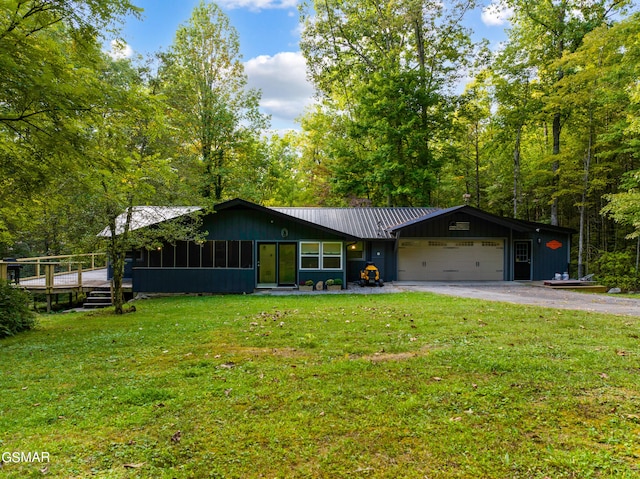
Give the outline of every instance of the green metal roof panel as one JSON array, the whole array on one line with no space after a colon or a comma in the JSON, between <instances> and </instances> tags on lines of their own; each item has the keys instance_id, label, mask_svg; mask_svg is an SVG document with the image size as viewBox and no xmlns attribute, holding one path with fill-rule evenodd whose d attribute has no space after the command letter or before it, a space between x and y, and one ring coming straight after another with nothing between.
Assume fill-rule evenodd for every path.
<instances>
[{"instance_id":1,"label":"green metal roof panel","mask_svg":"<svg viewBox=\"0 0 640 479\"><path fill-rule=\"evenodd\" d=\"M396 226L416 219L437 211L437 208L402 207L379 207L345 208L292 207L272 207L271 210L311 223L320 225L362 239L392 239L391 231Z\"/></svg>"}]
</instances>

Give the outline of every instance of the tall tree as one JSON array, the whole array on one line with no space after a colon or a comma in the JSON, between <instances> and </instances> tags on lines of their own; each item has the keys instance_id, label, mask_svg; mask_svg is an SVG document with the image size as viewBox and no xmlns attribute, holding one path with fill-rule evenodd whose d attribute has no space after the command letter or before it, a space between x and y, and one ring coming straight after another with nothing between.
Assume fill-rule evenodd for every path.
<instances>
[{"instance_id":1,"label":"tall tree","mask_svg":"<svg viewBox=\"0 0 640 479\"><path fill-rule=\"evenodd\" d=\"M0 241L7 246L24 227L20 218L33 216L19 210L23 204L26 209L32 200L42 194L46 187L67 176L86 160L83 150L87 143L87 126L96 112L105 106L96 66L101 60L100 33L129 14L140 12L127 0L3 0L0 4L0 179Z\"/></svg>"},{"instance_id":2,"label":"tall tree","mask_svg":"<svg viewBox=\"0 0 640 479\"><path fill-rule=\"evenodd\" d=\"M461 163L463 167L460 172L465 182L464 197L478 208L482 207L481 202L483 187L481 176L481 171L486 163L483 159L487 137L485 133L490 115L490 98L480 76L477 80L468 85L461 97L459 107L456 113L455 122L457 132L455 136L460 152Z\"/></svg>"},{"instance_id":3,"label":"tall tree","mask_svg":"<svg viewBox=\"0 0 640 479\"><path fill-rule=\"evenodd\" d=\"M640 76L640 13L635 15L609 29L602 29L590 38L582 55L582 60L595 50L599 53L600 65L584 69L586 74L595 70L601 78L601 89L596 96L604 107L611 121L607 129L600 134L598 139L603 148L603 153L606 158L614 157L616 162L622 164L622 175L618 169L612 176L612 180L619 188L604 196L608 203L601 209L605 215L613 219L627 230L629 238L640 238L640 86L637 80Z\"/></svg>"},{"instance_id":4,"label":"tall tree","mask_svg":"<svg viewBox=\"0 0 640 479\"><path fill-rule=\"evenodd\" d=\"M194 234L185 229L165 230L133 231L132 218L139 205L171 205L174 201L183 204L184 199L177 194L181 191L179 178L170 160L159 153L157 145L166 136L166 125L164 119L164 106L141 70L133 66L129 60L111 60L106 58L101 77L104 94L110 98L111 109L95 122L91 134L91 148L86 150L94 166L78 176L82 183L76 190L77 195L82 195L92 206L93 221L99 221L102 226L107 225L106 248L113 271L113 297L116 314L121 314L123 310L122 286L126 253L137 247L150 246L158 235L185 235ZM154 233L152 237L141 233Z\"/></svg>"},{"instance_id":5,"label":"tall tree","mask_svg":"<svg viewBox=\"0 0 640 479\"><path fill-rule=\"evenodd\" d=\"M496 124L500 126L500 142L506 145L512 159L512 209L514 218L520 218L519 205L522 201L522 194L523 144L526 125L533 123L535 118L535 112L541 108L541 103L534 93L534 85L537 81L535 74L535 68L529 64L526 56L522 50L511 44L507 46L496 55L491 67L491 74L490 78L496 110L493 119Z\"/></svg>"},{"instance_id":6,"label":"tall tree","mask_svg":"<svg viewBox=\"0 0 640 479\"><path fill-rule=\"evenodd\" d=\"M586 34L605 22L612 16L624 9L629 0L598 0L587 2L580 0L544 0L537 2L526 0L505 0L515 11L512 21L513 27L510 32L510 42L529 56L528 64L538 70L541 83L549 95L557 90L559 82L563 80L568 71L554 63L566 54L575 51L581 44ZM551 165L555 185L560 167L562 128L569 112L563 104L549 104L545 112L551 123ZM551 198L550 219L552 224L558 225L558 195L557 187Z\"/></svg>"},{"instance_id":7,"label":"tall tree","mask_svg":"<svg viewBox=\"0 0 640 479\"><path fill-rule=\"evenodd\" d=\"M162 63L160 74L164 93L171 108L168 119L174 127L177 148L182 147L182 156L194 157L200 171L201 180L197 186L204 198L212 200L223 199L225 189L234 172L234 163L242 161L242 148L246 147L245 154L252 149L255 138L268 122L258 109L260 93L248 88L239 50L239 42L236 30L231 26L227 17L216 4L202 1L194 10L190 19L187 23L179 27L169 53L161 55Z\"/></svg>"},{"instance_id":8,"label":"tall tree","mask_svg":"<svg viewBox=\"0 0 640 479\"><path fill-rule=\"evenodd\" d=\"M428 204L436 182L437 173L443 160L437 144L446 137L450 124L452 103L449 89L455 82L470 45L468 34L461 25L462 16L474 5L473 1L442 2L423 0L381 2L376 0L361 2L353 0L318 0L303 6L304 31L301 46L310 68L310 75L317 87L324 102L323 113L343 118L334 124L343 124L349 146L342 157L335 157L331 172L337 183L348 183L356 176L361 176L373 203L401 204Z\"/></svg>"}]
</instances>

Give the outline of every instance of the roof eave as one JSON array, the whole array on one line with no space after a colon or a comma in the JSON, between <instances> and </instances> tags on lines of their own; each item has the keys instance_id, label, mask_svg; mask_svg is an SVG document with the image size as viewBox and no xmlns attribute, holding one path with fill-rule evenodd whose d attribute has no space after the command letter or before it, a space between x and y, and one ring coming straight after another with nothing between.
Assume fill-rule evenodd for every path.
<instances>
[{"instance_id":1,"label":"roof eave","mask_svg":"<svg viewBox=\"0 0 640 479\"><path fill-rule=\"evenodd\" d=\"M215 211L219 211L238 207L242 207L273 215L279 218L291 221L310 227L351 240L358 240L363 239L353 235L327 227L286 214L271 208L266 207L238 198L218 204L214 208Z\"/></svg>"},{"instance_id":2,"label":"roof eave","mask_svg":"<svg viewBox=\"0 0 640 479\"><path fill-rule=\"evenodd\" d=\"M521 233L534 231L540 229L567 234L576 233L572 229L540 223L528 222L515 219L505 218L489 213L468 205L462 205L437 211L416 219L394 227L389 230L393 235L405 228L425 221L429 221L449 215L458 212L464 212L476 217L505 227Z\"/></svg>"}]
</instances>

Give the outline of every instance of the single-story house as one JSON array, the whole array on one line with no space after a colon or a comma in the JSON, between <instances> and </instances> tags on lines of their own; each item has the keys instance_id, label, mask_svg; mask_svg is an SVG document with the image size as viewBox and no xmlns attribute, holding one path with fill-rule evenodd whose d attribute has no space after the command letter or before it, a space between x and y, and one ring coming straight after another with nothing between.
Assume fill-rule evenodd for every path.
<instances>
[{"instance_id":1,"label":"single-story house","mask_svg":"<svg viewBox=\"0 0 640 479\"><path fill-rule=\"evenodd\" d=\"M247 293L263 288L294 287L308 280L315 282L339 278L345 283L358 280L360 271L369 262L374 262L385 281L454 281L469 280L484 281L539 280L552 279L556 273L568 272L572 229L500 217L467 205L448 208L385 207L340 208L286 207L265 207L238 198L216 205L214 213L204 215L202 227L207 233L205 241L182 241L155 249L137 251L131 255L128 272L136 292ZM139 222L136 227L146 227L156 222L190 213L198 208L166 208L166 214L155 215L156 219Z\"/></svg>"}]
</instances>

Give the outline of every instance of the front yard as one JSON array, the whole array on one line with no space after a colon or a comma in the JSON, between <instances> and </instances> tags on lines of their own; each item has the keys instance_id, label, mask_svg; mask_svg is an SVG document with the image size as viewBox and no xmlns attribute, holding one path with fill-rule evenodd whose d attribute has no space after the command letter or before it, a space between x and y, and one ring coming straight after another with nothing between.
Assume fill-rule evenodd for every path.
<instances>
[{"instance_id":1,"label":"front yard","mask_svg":"<svg viewBox=\"0 0 640 479\"><path fill-rule=\"evenodd\" d=\"M103 313L42 316L37 329L0 342L0 477L203 478L207 477L496 478L640 478L640 318L518 306L417 293L364 295L171 297L137 302L137 312L118 317ZM48 461L25 462L17 453L46 452Z\"/></svg>"}]
</instances>

